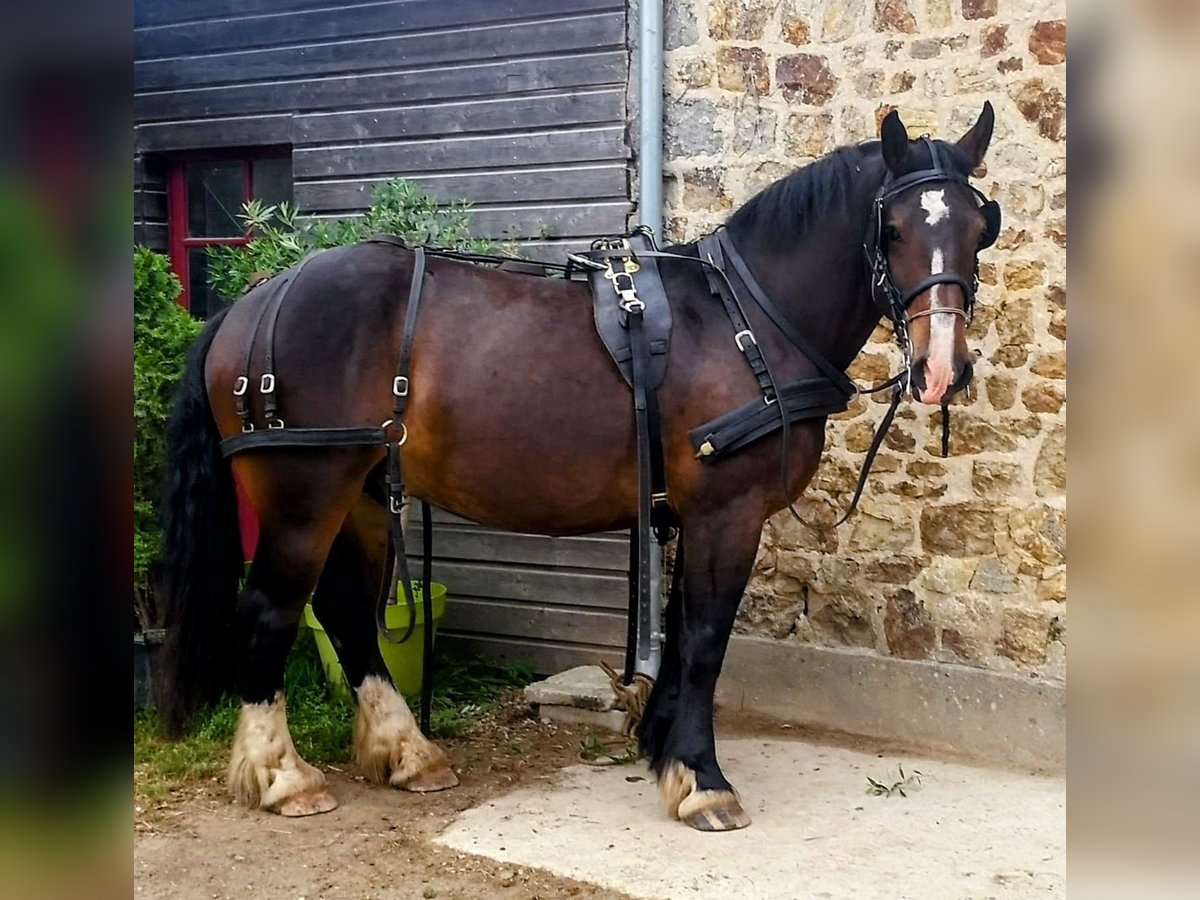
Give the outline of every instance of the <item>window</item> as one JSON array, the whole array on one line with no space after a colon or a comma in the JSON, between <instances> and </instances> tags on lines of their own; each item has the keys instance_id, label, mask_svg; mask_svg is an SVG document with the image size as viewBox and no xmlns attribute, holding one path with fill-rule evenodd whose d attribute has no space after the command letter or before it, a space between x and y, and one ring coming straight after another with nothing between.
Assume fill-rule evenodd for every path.
<instances>
[{"instance_id":1,"label":"window","mask_svg":"<svg viewBox=\"0 0 1200 900\"><path fill-rule=\"evenodd\" d=\"M173 160L168 184L169 244L172 265L182 284L181 304L199 318L204 318L220 304L209 287L207 277L207 248L214 245L245 244L249 240L239 219L244 202L253 198L270 205L292 200L292 175L290 153L286 147L190 154Z\"/></svg>"}]
</instances>

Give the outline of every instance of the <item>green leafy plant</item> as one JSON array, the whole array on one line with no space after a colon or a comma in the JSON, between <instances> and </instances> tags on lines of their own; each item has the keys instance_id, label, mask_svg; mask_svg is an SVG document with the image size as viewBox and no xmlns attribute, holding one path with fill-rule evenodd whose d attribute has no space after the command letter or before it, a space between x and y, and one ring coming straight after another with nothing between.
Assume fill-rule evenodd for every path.
<instances>
[{"instance_id":1,"label":"green leafy plant","mask_svg":"<svg viewBox=\"0 0 1200 900\"><path fill-rule=\"evenodd\" d=\"M922 773L918 770L913 770L910 774L906 775L901 764L898 769L900 779L893 781L890 785L867 776L868 786L866 791L868 795L890 797L897 793L902 797L907 797L906 789L912 790L921 786Z\"/></svg>"},{"instance_id":2,"label":"green leafy plant","mask_svg":"<svg viewBox=\"0 0 1200 900\"><path fill-rule=\"evenodd\" d=\"M166 458L165 433L177 383L183 372L187 348L202 326L176 303L182 287L165 257L146 248L134 248L134 587L135 614L142 629L158 628L161 623L155 596L155 563L159 555L161 539L157 505L161 490Z\"/></svg>"},{"instance_id":3,"label":"green leafy plant","mask_svg":"<svg viewBox=\"0 0 1200 900\"><path fill-rule=\"evenodd\" d=\"M443 247L482 253L494 252L496 248L490 241L470 236L470 223L473 215L470 203L464 200L441 203L407 180L396 178L379 184L374 191L371 208L363 216L330 220L306 218L292 204L266 205L253 199L244 204L241 217L252 239L248 244L217 246L208 248L210 285L220 294L231 299L239 297L256 282L292 266L314 251L354 243L374 233L392 233L415 245Z\"/></svg>"}]
</instances>

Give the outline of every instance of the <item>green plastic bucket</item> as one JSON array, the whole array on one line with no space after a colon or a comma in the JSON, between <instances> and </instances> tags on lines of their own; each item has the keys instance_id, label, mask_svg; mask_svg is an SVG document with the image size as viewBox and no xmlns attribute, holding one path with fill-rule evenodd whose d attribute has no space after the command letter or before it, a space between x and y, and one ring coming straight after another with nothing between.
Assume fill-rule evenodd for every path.
<instances>
[{"instance_id":1,"label":"green plastic bucket","mask_svg":"<svg viewBox=\"0 0 1200 900\"><path fill-rule=\"evenodd\" d=\"M409 639L403 644L391 643L380 634L377 638L381 653L394 683L398 690L405 694L415 695L420 693L422 682L422 654L424 639L424 622L422 584L418 581L413 583L416 606L416 624ZM311 604L305 604L304 622L313 632L327 680L337 693L349 694L349 690L343 670L331 641L313 612ZM396 638L402 635L409 622L408 610L404 602L402 587L400 603L386 607L385 613L386 624ZM433 582L433 613L435 635L438 623L445 611L447 590L444 584Z\"/></svg>"}]
</instances>

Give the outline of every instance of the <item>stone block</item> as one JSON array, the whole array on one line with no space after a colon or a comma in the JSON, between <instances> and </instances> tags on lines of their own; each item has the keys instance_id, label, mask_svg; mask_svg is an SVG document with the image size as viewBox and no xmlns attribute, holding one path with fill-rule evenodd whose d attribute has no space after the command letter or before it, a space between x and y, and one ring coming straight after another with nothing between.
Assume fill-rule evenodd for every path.
<instances>
[{"instance_id":1,"label":"stone block","mask_svg":"<svg viewBox=\"0 0 1200 900\"><path fill-rule=\"evenodd\" d=\"M1044 137L1054 141L1064 140L1066 133L1066 97L1057 87L1049 86L1040 78L1033 78L1018 86L1012 92L1012 97L1022 115L1030 122L1037 125L1039 133Z\"/></svg>"},{"instance_id":2,"label":"stone block","mask_svg":"<svg viewBox=\"0 0 1200 900\"><path fill-rule=\"evenodd\" d=\"M676 158L700 155L716 155L723 149L723 139L718 127L718 109L712 101L704 99L667 100L664 112L664 147L667 158Z\"/></svg>"},{"instance_id":3,"label":"stone block","mask_svg":"<svg viewBox=\"0 0 1200 900\"><path fill-rule=\"evenodd\" d=\"M1065 18L1051 21L1041 21L1035 24L1030 33L1028 44L1030 52L1041 65L1057 65L1066 61L1067 27Z\"/></svg>"},{"instance_id":4,"label":"stone block","mask_svg":"<svg viewBox=\"0 0 1200 900\"><path fill-rule=\"evenodd\" d=\"M746 93L764 94L770 91L770 77L767 65L767 55L759 48L735 46L723 46L718 48L716 58L718 85L724 90Z\"/></svg>"},{"instance_id":5,"label":"stone block","mask_svg":"<svg viewBox=\"0 0 1200 900\"><path fill-rule=\"evenodd\" d=\"M892 32L913 34L918 31L916 20L906 0L875 0L873 24L876 31L881 32Z\"/></svg>"},{"instance_id":6,"label":"stone block","mask_svg":"<svg viewBox=\"0 0 1200 900\"><path fill-rule=\"evenodd\" d=\"M777 4L771 0L712 0L709 6L708 15L709 32L711 37L717 40L741 40L746 41L762 39L767 25Z\"/></svg>"},{"instance_id":7,"label":"stone block","mask_svg":"<svg viewBox=\"0 0 1200 900\"><path fill-rule=\"evenodd\" d=\"M528 686L523 691L527 702L540 706L565 706L583 710L602 712L614 709L615 705L613 690L608 677L599 666L579 666L557 674Z\"/></svg>"},{"instance_id":8,"label":"stone block","mask_svg":"<svg viewBox=\"0 0 1200 900\"><path fill-rule=\"evenodd\" d=\"M926 552L957 557L969 557L987 555L995 552L995 539L997 512L990 504L975 502L963 502L926 507L921 511L920 530L922 545Z\"/></svg>"},{"instance_id":9,"label":"stone block","mask_svg":"<svg viewBox=\"0 0 1200 900\"><path fill-rule=\"evenodd\" d=\"M1067 468L1066 453L1066 428L1060 425L1047 434L1039 453L1035 464L1034 477L1037 492L1039 496L1060 496L1066 493Z\"/></svg>"},{"instance_id":10,"label":"stone block","mask_svg":"<svg viewBox=\"0 0 1200 900\"><path fill-rule=\"evenodd\" d=\"M930 658L935 645L935 630L932 620L923 603L917 599L911 590L901 589L888 599L884 621L884 629L889 650L894 656L912 660Z\"/></svg>"},{"instance_id":11,"label":"stone block","mask_svg":"<svg viewBox=\"0 0 1200 900\"><path fill-rule=\"evenodd\" d=\"M997 12L998 0L962 0L962 10L964 19L974 20L994 17Z\"/></svg>"},{"instance_id":12,"label":"stone block","mask_svg":"<svg viewBox=\"0 0 1200 900\"><path fill-rule=\"evenodd\" d=\"M807 104L820 106L828 103L833 97L838 84L838 78L833 74L825 57L815 54L801 53L784 56L778 59L776 65L776 80L788 100L796 99Z\"/></svg>"}]
</instances>

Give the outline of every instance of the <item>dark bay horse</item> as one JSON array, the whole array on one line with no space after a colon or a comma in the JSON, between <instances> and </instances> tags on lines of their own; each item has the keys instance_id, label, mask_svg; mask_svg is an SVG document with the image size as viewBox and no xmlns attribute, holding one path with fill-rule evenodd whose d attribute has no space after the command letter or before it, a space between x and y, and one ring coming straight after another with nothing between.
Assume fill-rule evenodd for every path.
<instances>
[{"instance_id":1,"label":"dark bay horse","mask_svg":"<svg viewBox=\"0 0 1200 900\"><path fill-rule=\"evenodd\" d=\"M370 775L408 790L437 790L457 783L444 753L421 735L379 658L371 606L382 574L379 506L368 497L383 467L383 447L266 448L232 457L232 467L262 520L258 550L243 591L236 590L241 567L231 465L219 456L218 441L241 431L232 393L248 334L267 295L259 286L210 323L193 348L172 426L166 562L169 632L162 699L168 724L178 730L200 704L231 688L244 700L228 781L240 802L292 816L334 808L322 774L299 758L289 736L283 697L283 666L308 595L336 646L359 703L353 752ZM628 390L592 325L592 302L584 284L510 273L430 256L415 340L405 456L409 493L469 519L514 531L567 535L631 527L636 520L635 431ZM713 726L713 692L765 519L795 500L814 475L823 448L824 418L793 425L789 469L781 478L779 431L712 465L698 462L687 431L760 396L720 303L712 297L699 264L662 259L659 266L676 322L665 380L659 389L669 502L681 526L683 598L668 605L665 656L638 735L670 814L703 831L742 827L750 821L717 763ZM862 244L882 182L931 167L932 146L962 180L916 186L887 201L881 231L895 284L905 291L944 271L968 285L987 224L965 179L983 160L994 122L987 104L977 123L956 143L911 141L895 112L883 122L881 141L837 150L763 190L728 219L727 230L765 291L836 367L847 368L880 319ZM386 244L366 243L321 252L298 275L279 314L275 357L280 407L290 427L375 426L387 418L413 263L412 252ZM940 404L972 378L965 335L968 290L943 282L917 293L910 307L911 385L918 399ZM746 302L749 321L781 384L819 373L754 304ZM695 256L694 244L673 250Z\"/></svg>"}]
</instances>

